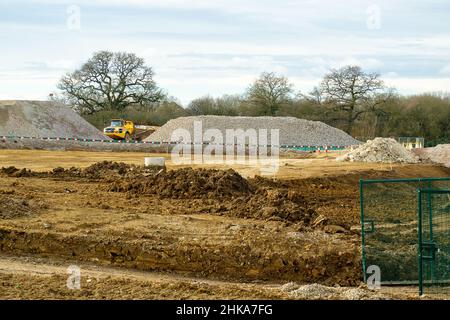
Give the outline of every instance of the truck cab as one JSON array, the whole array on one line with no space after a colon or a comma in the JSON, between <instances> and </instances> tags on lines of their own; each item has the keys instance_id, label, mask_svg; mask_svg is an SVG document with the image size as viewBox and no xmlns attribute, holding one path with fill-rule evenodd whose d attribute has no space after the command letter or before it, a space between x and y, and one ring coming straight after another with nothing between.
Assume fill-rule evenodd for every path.
<instances>
[{"instance_id":1,"label":"truck cab","mask_svg":"<svg viewBox=\"0 0 450 320\"><path fill-rule=\"evenodd\" d=\"M115 140L130 140L134 137L135 131L135 127L133 122L128 120L120 119L112 119L111 122L110 126L106 127L103 131L105 135Z\"/></svg>"}]
</instances>

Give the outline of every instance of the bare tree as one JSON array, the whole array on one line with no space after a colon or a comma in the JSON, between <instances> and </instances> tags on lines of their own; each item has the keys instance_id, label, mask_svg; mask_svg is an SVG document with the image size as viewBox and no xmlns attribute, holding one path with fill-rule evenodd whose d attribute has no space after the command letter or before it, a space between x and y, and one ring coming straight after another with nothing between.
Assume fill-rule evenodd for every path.
<instances>
[{"instance_id":1,"label":"bare tree","mask_svg":"<svg viewBox=\"0 0 450 320\"><path fill-rule=\"evenodd\" d=\"M320 87L314 87L309 93L309 94L304 95L306 94L299 93L298 95L300 99L304 99L312 103L314 103L320 105L322 104L323 94Z\"/></svg>"},{"instance_id":2,"label":"bare tree","mask_svg":"<svg viewBox=\"0 0 450 320\"><path fill-rule=\"evenodd\" d=\"M62 92L65 99L71 103L75 109L81 113L90 114L100 110L114 110L121 111L131 104L148 105L155 102L161 101L164 97L162 90L157 87L153 79L154 73L151 67L145 66L145 60L131 53L101 51L94 54L80 69L66 75L59 82L58 87Z\"/></svg>"},{"instance_id":3,"label":"bare tree","mask_svg":"<svg viewBox=\"0 0 450 320\"><path fill-rule=\"evenodd\" d=\"M210 96L202 96L204 97L197 98L191 101L188 106L187 109L188 110L194 115L211 115L216 114L216 102L214 98Z\"/></svg>"},{"instance_id":4,"label":"bare tree","mask_svg":"<svg viewBox=\"0 0 450 320\"><path fill-rule=\"evenodd\" d=\"M240 96L236 95L225 95L215 98L209 96L205 96L192 100L188 106L187 109L191 114L196 115L236 115L241 101Z\"/></svg>"},{"instance_id":5,"label":"bare tree","mask_svg":"<svg viewBox=\"0 0 450 320\"><path fill-rule=\"evenodd\" d=\"M253 107L260 108L261 110L260 114L274 116L281 106L289 102L293 91L293 87L286 77L278 76L271 72L263 72L260 76L247 90L247 102Z\"/></svg>"},{"instance_id":6,"label":"bare tree","mask_svg":"<svg viewBox=\"0 0 450 320\"><path fill-rule=\"evenodd\" d=\"M347 133L351 133L354 124L363 114L371 112L378 115L384 112L382 108L386 101L392 96L392 92L388 91L377 73L366 73L358 66L347 66L340 69L332 69L330 73L325 76L317 92L321 93L323 102L333 111L336 118L330 120L340 120L344 121Z\"/></svg>"}]
</instances>

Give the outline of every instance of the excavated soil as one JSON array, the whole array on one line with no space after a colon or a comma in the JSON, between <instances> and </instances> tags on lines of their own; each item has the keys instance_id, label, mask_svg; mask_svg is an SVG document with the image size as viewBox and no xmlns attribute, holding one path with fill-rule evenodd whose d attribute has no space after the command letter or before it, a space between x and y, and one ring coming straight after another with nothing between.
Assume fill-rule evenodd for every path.
<instances>
[{"instance_id":1,"label":"excavated soil","mask_svg":"<svg viewBox=\"0 0 450 320\"><path fill-rule=\"evenodd\" d=\"M80 290L71 290L67 288L67 269L63 261L34 258L29 256L20 258L5 256L0 258L0 284L5 290L0 291L0 299L147 299L228 299L232 300L241 299L258 299L262 300L277 299L300 299L304 300L329 299L337 300L348 299L356 300L365 299L417 299L417 290L409 288L400 288L394 292L384 291L372 291L362 287L328 287L316 284L302 285L292 282L281 284L249 283L235 283L176 276L165 274L106 267L99 267L89 264L79 264L81 272Z\"/></svg>"},{"instance_id":2,"label":"excavated soil","mask_svg":"<svg viewBox=\"0 0 450 320\"><path fill-rule=\"evenodd\" d=\"M280 187L277 183L273 183L268 187L261 187L257 185L270 184L271 179L257 178L252 182L244 178L233 169L225 170L184 168L176 170L166 171L165 168L155 167L151 168L114 162L104 161L92 165L84 169L76 168L65 169L58 167L48 172L34 172L24 168L20 170L14 167L0 168L0 175L11 177L37 177L63 179L81 178L94 181L110 182L107 191L127 193L129 197L150 196L156 196L160 198L197 200L196 205L209 213L234 217L275 220L299 223L304 226L309 226L318 216L301 194L286 187Z\"/></svg>"},{"instance_id":3,"label":"excavated soil","mask_svg":"<svg viewBox=\"0 0 450 320\"><path fill-rule=\"evenodd\" d=\"M62 167L57 167L50 171L46 172L35 172L25 168L19 169L13 166L3 167L0 170L0 175L11 177L40 177L44 178L47 177L63 179L83 178L89 180L94 180L115 181L115 179L141 177L147 175L156 173L165 168L157 167L148 167L126 164L122 162L103 161L101 162L95 163L85 168L70 167L69 169L65 169Z\"/></svg>"},{"instance_id":4,"label":"excavated soil","mask_svg":"<svg viewBox=\"0 0 450 320\"><path fill-rule=\"evenodd\" d=\"M166 198L183 199L191 199L239 196L252 193L254 190L253 186L245 179L232 169L226 171L209 169L202 169L194 170L190 167L177 170L163 172L143 178L126 182L122 184L119 182L112 185L109 191L118 192L129 192L137 194L151 194Z\"/></svg>"},{"instance_id":5,"label":"excavated soil","mask_svg":"<svg viewBox=\"0 0 450 320\"><path fill-rule=\"evenodd\" d=\"M21 204L17 211L25 214L0 219L0 255L31 255L51 260L59 259L67 264L90 263L100 267L115 267L125 270L138 270L168 273L236 284L235 288L240 288L243 282L284 283L292 281L298 284L318 283L329 286L359 286L361 279L358 186L359 178L401 178L415 176L449 176L449 169L435 166L410 165L381 171L369 170L333 176L298 179L276 180L258 177L246 179L233 171L201 170L188 169L167 171L161 168L146 168L115 163L103 162L84 169L76 168L57 168L44 173L11 167L0 169L1 199L20 203L24 198L29 205ZM79 298L121 296L108 294L108 288L123 287L123 297L146 298L133 291L133 286L125 286L125 280L102 285L95 280L86 285L87 289L96 291L91 297L89 291L80 294ZM52 277L51 285L26 297L65 297L60 283L65 277ZM29 281L18 275L4 276L0 269L0 292L16 281L24 282L24 288L46 281L38 275ZM198 294L200 287L176 285L172 296L166 291L166 297L209 297L212 293ZM245 297L285 298L292 295L263 293L252 295L250 289L245 291ZM154 285L147 293L150 298L165 297L156 292L162 288ZM236 297L230 288L219 297ZM292 298L305 296L302 290L293 292ZM20 292L14 289L9 297L16 297Z\"/></svg>"},{"instance_id":6,"label":"excavated soil","mask_svg":"<svg viewBox=\"0 0 450 320\"><path fill-rule=\"evenodd\" d=\"M231 169L227 170L199 169L184 168L182 169L159 173L125 182L117 181L112 184L108 191L117 192L126 192L135 195L155 195L161 198L182 199L205 199L204 204L210 205L210 213L242 218L275 219L293 222L300 222L308 225L316 215L314 211L308 207L307 202L298 192L282 188L272 189L258 187L258 185L250 182Z\"/></svg>"},{"instance_id":7,"label":"excavated soil","mask_svg":"<svg viewBox=\"0 0 450 320\"><path fill-rule=\"evenodd\" d=\"M38 202L32 199L31 200L19 195L16 195L14 190L0 190L0 219L11 219L30 216L39 213L41 210L46 208L46 206L42 201Z\"/></svg>"}]
</instances>

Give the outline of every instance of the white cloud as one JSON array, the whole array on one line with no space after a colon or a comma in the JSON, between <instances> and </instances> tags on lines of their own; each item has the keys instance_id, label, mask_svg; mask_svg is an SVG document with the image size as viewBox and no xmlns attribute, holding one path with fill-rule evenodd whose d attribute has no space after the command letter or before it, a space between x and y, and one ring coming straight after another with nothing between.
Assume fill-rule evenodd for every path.
<instances>
[{"instance_id":1,"label":"white cloud","mask_svg":"<svg viewBox=\"0 0 450 320\"><path fill-rule=\"evenodd\" d=\"M397 88L400 93L405 94L412 94L428 92L435 92L439 91L448 92L450 87L450 78L400 78L389 79L385 79L385 83L389 86Z\"/></svg>"},{"instance_id":2,"label":"white cloud","mask_svg":"<svg viewBox=\"0 0 450 320\"><path fill-rule=\"evenodd\" d=\"M396 72L391 71L383 74L382 73L382 77L385 78L395 78L399 77L399 74Z\"/></svg>"},{"instance_id":3,"label":"white cloud","mask_svg":"<svg viewBox=\"0 0 450 320\"><path fill-rule=\"evenodd\" d=\"M377 59L371 58L364 58L348 57L344 58L344 59L337 62L332 63L331 66L335 68L340 68L344 66L351 65L356 65L360 66L364 69L375 70L379 69L383 66L383 62Z\"/></svg>"},{"instance_id":4,"label":"white cloud","mask_svg":"<svg viewBox=\"0 0 450 320\"><path fill-rule=\"evenodd\" d=\"M39 77L27 77L13 76L8 78L2 77L0 79L0 100L15 100L19 99L28 100L46 100L48 96L54 89L56 83L53 78Z\"/></svg>"},{"instance_id":5,"label":"white cloud","mask_svg":"<svg viewBox=\"0 0 450 320\"><path fill-rule=\"evenodd\" d=\"M0 7L21 9L11 11L11 16L0 22L0 39L7 44L7 50L0 51L0 97L45 97L55 86L62 74L77 67L95 51L106 50L135 52L156 70L156 81L184 102L194 97L208 93L216 95L241 92L264 70L288 75L298 90L307 91L316 85L328 70L350 64L359 65L369 71L381 72L386 81L399 86L400 92L427 91L435 85L438 91L448 85L448 80L439 78L450 74L450 35L444 33L446 24L432 32L421 27L447 22L435 18L434 14L442 13L424 8L420 1L397 1L379 0L375 2L381 8L382 20L381 30L371 31L366 28L366 8L374 3L370 0L347 0L345 4L332 0L313 1L309 0L133 0L127 1L111 0L2 0ZM66 30L64 5L81 5L82 31L77 33ZM421 26L403 23L417 15L425 17ZM437 0L432 3L437 7L445 2Z\"/></svg>"}]
</instances>

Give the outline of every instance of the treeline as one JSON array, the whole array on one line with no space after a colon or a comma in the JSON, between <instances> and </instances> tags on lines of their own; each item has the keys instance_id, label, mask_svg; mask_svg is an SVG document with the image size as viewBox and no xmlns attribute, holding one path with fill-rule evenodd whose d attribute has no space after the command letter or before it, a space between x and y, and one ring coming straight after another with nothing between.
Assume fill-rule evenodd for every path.
<instances>
[{"instance_id":1,"label":"treeline","mask_svg":"<svg viewBox=\"0 0 450 320\"><path fill-rule=\"evenodd\" d=\"M437 94L425 94L406 97L398 95L383 107L383 113L377 114L366 114L355 122L351 135L359 139L365 140L380 136L387 137L424 137L427 147L442 143L450 143L450 97ZM161 126L171 119L184 116L203 115L248 116L262 116L267 115L263 110L249 106L248 102L241 96L235 95L227 95L217 98L206 96L193 100L188 107L184 108L174 101L168 101L147 107L129 106L123 112L113 111L103 111L90 115L84 115L86 119L100 129L104 127L113 118L127 118L137 123ZM321 121L338 128L345 130L346 124L332 117L328 111L329 107L299 96L282 105L276 112L275 116L288 116L311 120Z\"/></svg>"},{"instance_id":2,"label":"treeline","mask_svg":"<svg viewBox=\"0 0 450 320\"><path fill-rule=\"evenodd\" d=\"M366 72L358 66L346 66L339 69L331 69L310 93L296 92L293 85L288 78L269 72L262 73L242 94L217 97L206 96L193 99L185 109L173 98L168 98L167 94L156 85L152 68L145 65L144 60L131 53L101 51L97 53L78 70L64 76L58 85L59 91L53 98L68 104L98 128L104 127L113 118L127 118L139 124L162 125L171 119L184 116L199 115L256 116L287 116L320 121L341 129L361 140L382 136L401 137L423 137L427 146L450 142L450 96L442 94L425 94L405 97L385 85L379 74Z\"/></svg>"},{"instance_id":3,"label":"treeline","mask_svg":"<svg viewBox=\"0 0 450 320\"><path fill-rule=\"evenodd\" d=\"M427 146L432 146L442 143L450 143L450 97L436 93L411 96L392 95L376 112L368 112L361 115L354 123L349 134L361 140L365 140L380 136L387 137L423 137ZM316 101L302 95L298 96L280 106L274 116L288 116L311 120L320 121L348 132L348 124L343 117L337 117L336 112L330 111L333 107L327 104ZM264 116L268 114L261 108L254 108L247 100L237 96L227 96L216 98L205 96L191 102L186 111L191 115L221 115L244 116Z\"/></svg>"}]
</instances>

